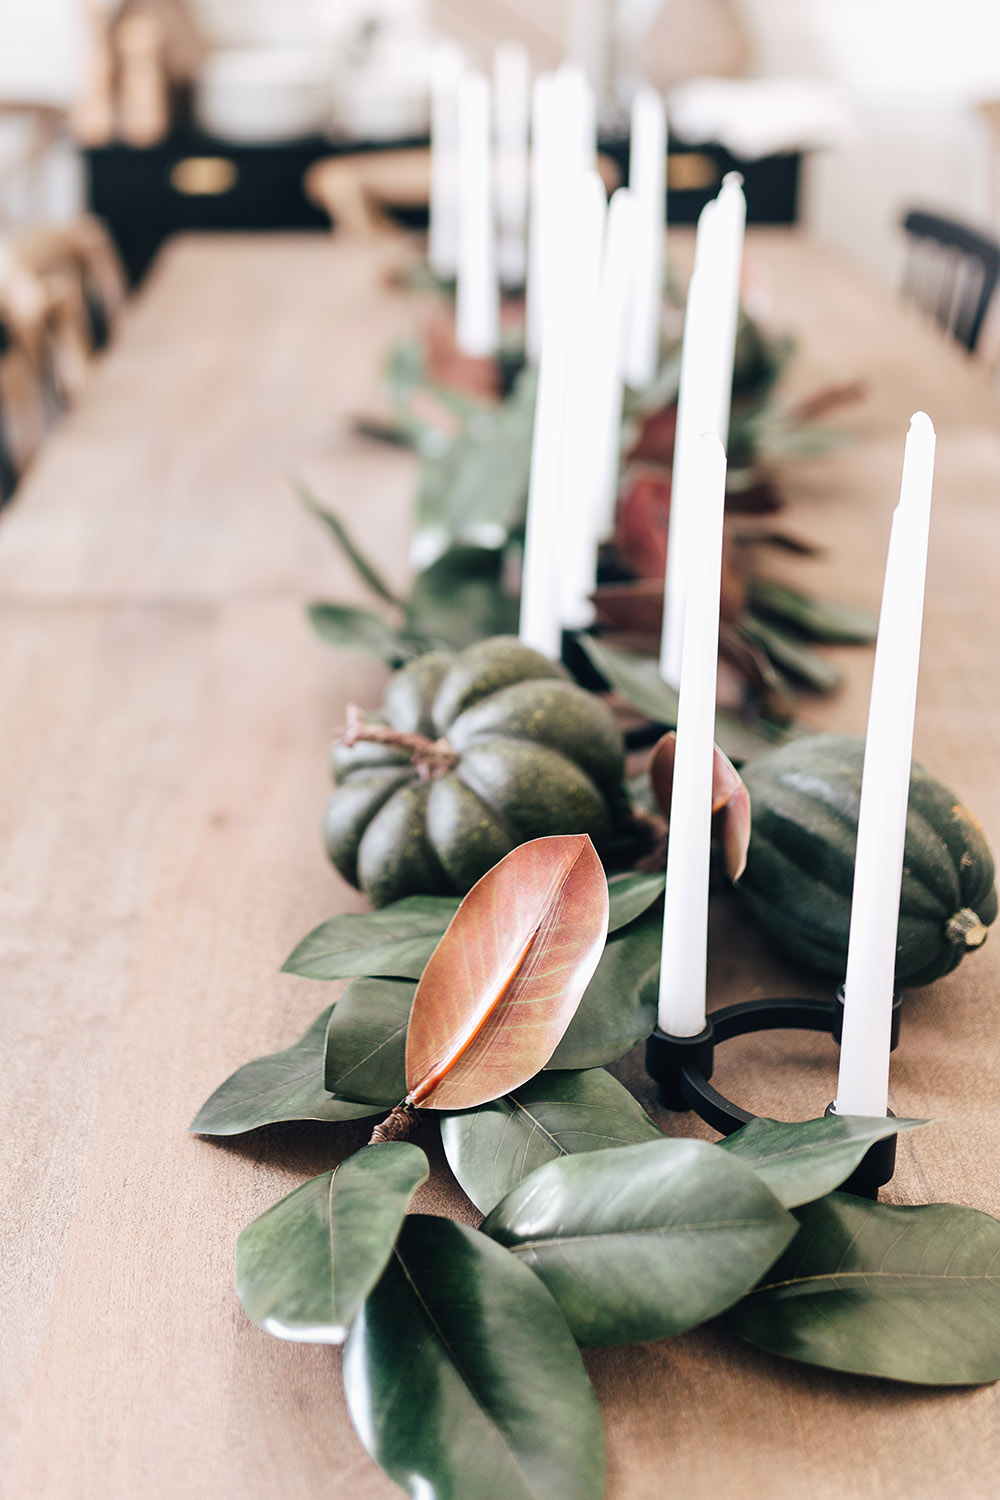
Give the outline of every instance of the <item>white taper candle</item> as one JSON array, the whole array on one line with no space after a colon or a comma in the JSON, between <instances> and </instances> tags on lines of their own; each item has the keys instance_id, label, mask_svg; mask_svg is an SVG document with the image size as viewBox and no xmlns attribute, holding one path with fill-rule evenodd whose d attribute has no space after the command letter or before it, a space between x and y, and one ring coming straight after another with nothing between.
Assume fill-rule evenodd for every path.
<instances>
[{"instance_id":1,"label":"white taper candle","mask_svg":"<svg viewBox=\"0 0 1000 1500\"><path fill-rule=\"evenodd\" d=\"M660 664L661 676L676 687L681 669L691 511L699 505L697 493L690 480L690 445L702 430L716 431L727 444L746 215L745 199L738 174L728 174L717 199L705 206L699 219L694 271L689 289L685 320L672 480L664 611Z\"/></svg>"},{"instance_id":2,"label":"white taper candle","mask_svg":"<svg viewBox=\"0 0 1000 1500\"><path fill-rule=\"evenodd\" d=\"M560 486L560 527L558 549L560 622L567 629L583 629L593 621L594 611L590 597L596 582L596 542L594 508L595 464L598 460L598 435L596 429L596 341L598 322L598 298L608 205L603 184L595 170L577 175L574 237L563 262L562 281L572 280L569 367L562 436L563 452ZM558 296L554 277L552 297Z\"/></svg>"},{"instance_id":3,"label":"white taper candle","mask_svg":"<svg viewBox=\"0 0 1000 1500\"><path fill-rule=\"evenodd\" d=\"M527 51L517 43L498 45L494 54L495 182L498 231L498 265L501 282L506 286L519 287L525 280L528 176L528 144L530 69Z\"/></svg>"},{"instance_id":4,"label":"white taper candle","mask_svg":"<svg viewBox=\"0 0 1000 1500\"><path fill-rule=\"evenodd\" d=\"M468 355L485 357L496 352L499 336L499 287L497 277L490 146L490 85L484 74L470 71L460 79L458 91L459 149L458 236L458 262L456 284L456 341L460 350Z\"/></svg>"},{"instance_id":5,"label":"white taper candle","mask_svg":"<svg viewBox=\"0 0 1000 1500\"><path fill-rule=\"evenodd\" d=\"M519 635L522 642L555 659L560 655L567 552L567 529L579 526L585 508L580 502L573 508L570 485L578 482L580 455L574 444L580 429L578 371L585 331L592 327L605 207L604 189L595 174L578 173L564 184L552 183L552 235L566 273L552 284L545 322L536 401L522 578Z\"/></svg>"},{"instance_id":6,"label":"white taper candle","mask_svg":"<svg viewBox=\"0 0 1000 1500\"><path fill-rule=\"evenodd\" d=\"M935 430L926 413L913 415L906 441L899 503L894 513L884 582L864 756L845 989L845 999L836 1112L881 1117L887 1113L892 1001L925 581L935 445Z\"/></svg>"},{"instance_id":7,"label":"white taper candle","mask_svg":"<svg viewBox=\"0 0 1000 1500\"><path fill-rule=\"evenodd\" d=\"M433 48L430 65L431 122L429 231L428 250L429 263L434 274L447 281L455 276L458 252L457 183L458 120L457 115L457 88L463 65L461 50L452 42L442 41Z\"/></svg>"},{"instance_id":8,"label":"white taper candle","mask_svg":"<svg viewBox=\"0 0 1000 1500\"><path fill-rule=\"evenodd\" d=\"M638 200L640 216L638 260L633 294L630 305L625 363L625 381L634 389L642 389L651 384L656 375L660 340L663 269L665 247L667 126L664 100L654 89L642 88L636 94L632 102L629 174L629 187Z\"/></svg>"},{"instance_id":9,"label":"white taper candle","mask_svg":"<svg viewBox=\"0 0 1000 1500\"><path fill-rule=\"evenodd\" d=\"M708 909L719 616L726 460L721 441L713 434L701 433L695 442L692 469L699 491L692 548L679 695L676 749L670 815L657 1025L668 1035L695 1036L705 1027Z\"/></svg>"}]
</instances>

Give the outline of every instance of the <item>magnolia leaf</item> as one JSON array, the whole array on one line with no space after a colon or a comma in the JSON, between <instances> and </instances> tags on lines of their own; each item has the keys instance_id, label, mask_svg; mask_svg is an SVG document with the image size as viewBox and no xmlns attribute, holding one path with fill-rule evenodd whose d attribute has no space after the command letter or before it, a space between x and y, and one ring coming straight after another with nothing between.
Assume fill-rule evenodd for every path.
<instances>
[{"instance_id":1,"label":"magnolia leaf","mask_svg":"<svg viewBox=\"0 0 1000 1500\"><path fill-rule=\"evenodd\" d=\"M797 679L816 692L826 694L834 691L841 685L842 676L836 667L814 651L772 624L767 624L750 614L744 614L739 621L740 632L763 648L774 665Z\"/></svg>"},{"instance_id":2,"label":"magnolia leaf","mask_svg":"<svg viewBox=\"0 0 1000 1500\"><path fill-rule=\"evenodd\" d=\"M416 533L443 533L452 545L467 544L488 530L495 534L498 548L524 524L530 469L536 374L528 368L518 378L512 395L499 406L472 414L464 430L444 454L425 463L421 472L416 509Z\"/></svg>"},{"instance_id":3,"label":"magnolia leaf","mask_svg":"<svg viewBox=\"0 0 1000 1500\"><path fill-rule=\"evenodd\" d=\"M295 487L299 499L308 512L326 526L364 584L374 593L388 604L399 606L401 602L371 562L358 548L340 518L320 505L310 490L301 482L296 482Z\"/></svg>"},{"instance_id":4,"label":"magnolia leaf","mask_svg":"<svg viewBox=\"0 0 1000 1500\"><path fill-rule=\"evenodd\" d=\"M449 549L416 576L406 607L408 627L422 638L440 645L460 649L479 639L517 633L518 604L503 587L503 553L492 548L463 546Z\"/></svg>"},{"instance_id":5,"label":"magnolia leaf","mask_svg":"<svg viewBox=\"0 0 1000 1500\"><path fill-rule=\"evenodd\" d=\"M415 1106L443 1109L467 1108L504 1094L527 1080L545 1065L566 1029L597 966L608 929L608 894L603 868L587 835L567 835L537 839L516 848L481 878L465 898L425 968L414 998L406 1045L407 1102Z\"/></svg>"},{"instance_id":6,"label":"magnolia leaf","mask_svg":"<svg viewBox=\"0 0 1000 1500\"><path fill-rule=\"evenodd\" d=\"M610 690L654 723L674 728L677 718L677 692L660 678L658 663L654 658L613 647L581 632L576 638L595 668L609 685ZM716 739L727 755L734 761L742 761L760 754L763 745L779 742L787 736L776 725L746 722L733 714L719 710L716 716Z\"/></svg>"},{"instance_id":7,"label":"magnolia leaf","mask_svg":"<svg viewBox=\"0 0 1000 1500\"><path fill-rule=\"evenodd\" d=\"M491 1240L476 1231L443 1218L415 1215L407 1218L385 1272L354 1322L344 1350L343 1371L348 1406L358 1435L371 1456L415 1500L445 1497L461 1500L602 1500L605 1481L603 1433L599 1409L578 1351L561 1314L541 1283Z\"/></svg>"},{"instance_id":8,"label":"magnolia leaf","mask_svg":"<svg viewBox=\"0 0 1000 1500\"><path fill-rule=\"evenodd\" d=\"M712 784L712 813L719 816L726 875L735 883L745 868L751 830L751 813L749 792L727 756L715 745L714 750ZM666 817L670 816L676 746L676 732L668 731L655 746L649 763L649 774L656 802Z\"/></svg>"},{"instance_id":9,"label":"magnolia leaf","mask_svg":"<svg viewBox=\"0 0 1000 1500\"><path fill-rule=\"evenodd\" d=\"M754 1119L717 1144L755 1170L786 1208L796 1207L832 1192L851 1175L874 1142L897 1133L928 1123L920 1120L829 1115L822 1118L790 1123L763 1118Z\"/></svg>"},{"instance_id":10,"label":"magnolia leaf","mask_svg":"<svg viewBox=\"0 0 1000 1500\"><path fill-rule=\"evenodd\" d=\"M629 925L646 912L663 894L666 877L660 873L630 873L610 878L608 882L609 902L609 935Z\"/></svg>"},{"instance_id":11,"label":"magnolia leaf","mask_svg":"<svg viewBox=\"0 0 1000 1500\"><path fill-rule=\"evenodd\" d=\"M749 580L749 600L756 613L777 619L818 640L832 644L869 644L875 640L877 633L877 618L870 612L842 602L806 595L770 580L755 576Z\"/></svg>"},{"instance_id":12,"label":"magnolia leaf","mask_svg":"<svg viewBox=\"0 0 1000 1500\"><path fill-rule=\"evenodd\" d=\"M192 1133L216 1136L236 1135L272 1123L297 1120L348 1121L377 1113L382 1105L355 1102L333 1097L324 1085L324 1061L326 1032L333 1006L327 1007L298 1041L283 1051L255 1059L234 1072L206 1101L189 1128Z\"/></svg>"},{"instance_id":13,"label":"magnolia leaf","mask_svg":"<svg viewBox=\"0 0 1000 1500\"><path fill-rule=\"evenodd\" d=\"M796 1222L754 1172L735 1158L704 1142L662 1138L657 1141L567 1157L547 1163L518 1185L491 1212L481 1227L539 1275L556 1299L579 1343L586 1345L619 1345L674 1335L710 1319L731 1306L754 1285L796 1234Z\"/></svg>"},{"instance_id":14,"label":"magnolia leaf","mask_svg":"<svg viewBox=\"0 0 1000 1500\"><path fill-rule=\"evenodd\" d=\"M653 722L676 726L678 695L660 676L658 664L654 658L612 647L584 632L576 638L594 667L607 682L612 691Z\"/></svg>"},{"instance_id":15,"label":"magnolia leaf","mask_svg":"<svg viewBox=\"0 0 1000 1500\"><path fill-rule=\"evenodd\" d=\"M320 981L360 976L417 979L459 905L459 897L411 896L371 912L338 915L319 925L300 942L283 966L283 971Z\"/></svg>"},{"instance_id":16,"label":"magnolia leaf","mask_svg":"<svg viewBox=\"0 0 1000 1500\"><path fill-rule=\"evenodd\" d=\"M824 1367L925 1385L971 1385L1000 1379L1000 1222L984 1213L943 1203L908 1208L875 1203L844 1194L833 1194L797 1211L800 1233L760 1285L725 1317L726 1325L744 1339L771 1352Z\"/></svg>"},{"instance_id":17,"label":"magnolia leaf","mask_svg":"<svg viewBox=\"0 0 1000 1500\"><path fill-rule=\"evenodd\" d=\"M383 1272L414 1192L428 1177L428 1162L423 1152L411 1144L396 1142L363 1148L332 1171L314 1177L253 1221L239 1236L236 1248L236 1291L250 1319L274 1336L301 1342L341 1344L358 1309Z\"/></svg>"},{"instance_id":18,"label":"magnolia leaf","mask_svg":"<svg viewBox=\"0 0 1000 1500\"><path fill-rule=\"evenodd\" d=\"M344 1098L355 1099L381 1107L396 1106L406 1093L404 1061L406 1030L415 987L412 982L394 979L360 978L349 985L332 1011L326 1033L325 1079L327 1088Z\"/></svg>"},{"instance_id":19,"label":"magnolia leaf","mask_svg":"<svg viewBox=\"0 0 1000 1500\"><path fill-rule=\"evenodd\" d=\"M601 1067L584 1071L544 1073L507 1095L471 1111L445 1115L441 1122L442 1141L452 1172L475 1206L485 1213L525 1177L547 1161L566 1155L660 1139L663 1133L645 1113L626 1088Z\"/></svg>"},{"instance_id":20,"label":"magnolia leaf","mask_svg":"<svg viewBox=\"0 0 1000 1500\"><path fill-rule=\"evenodd\" d=\"M324 602L318 602L308 605L307 613L314 630L321 639L332 644L346 646L373 656L393 668L399 667L420 654L426 647L411 634L398 629L367 609Z\"/></svg>"},{"instance_id":21,"label":"magnolia leaf","mask_svg":"<svg viewBox=\"0 0 1000 1500\"><path fill-rule=\"evenodd\" d=\"M623 1055L649 1036L656 1022L663 917L659 911L647 911L643 916L609 938L593 977L574 1016L548 1064L550 1069L586 1069L599 1067Z\"/></svg>"}]
</instances>

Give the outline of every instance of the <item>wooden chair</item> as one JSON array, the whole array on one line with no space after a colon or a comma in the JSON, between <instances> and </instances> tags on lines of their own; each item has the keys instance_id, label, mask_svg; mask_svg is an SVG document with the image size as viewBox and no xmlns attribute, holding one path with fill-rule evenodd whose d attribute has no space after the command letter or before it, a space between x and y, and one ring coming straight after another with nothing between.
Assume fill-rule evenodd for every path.
<instances>
[{"instance_id":1,"label":"wooden chair","mask_svg":"<svg viewBox=\"0 0 1000 1500\"><path fill-rule=\"evenodd\" d=\"M102 224L87 215L67 225L21 229L0 238L0 503L10 498L14 485L60 414L80 397L88 384L91 357L108 342L124 301L125 281L121 264Z\"/></svg>"},{"instance_id":2,"label":"wooden chair","mask_svg":"<svg viewBox=\"0 0 1000 1500\"><path fill-rule=\"evenodd\" d=\"M989 306L1000 278L1000 245L990 237L957 222L926 212L915 210L908 213L901 223L909 242L902 292L928 313L970 353L976 350Z\"/></svg>"}]
</instances>

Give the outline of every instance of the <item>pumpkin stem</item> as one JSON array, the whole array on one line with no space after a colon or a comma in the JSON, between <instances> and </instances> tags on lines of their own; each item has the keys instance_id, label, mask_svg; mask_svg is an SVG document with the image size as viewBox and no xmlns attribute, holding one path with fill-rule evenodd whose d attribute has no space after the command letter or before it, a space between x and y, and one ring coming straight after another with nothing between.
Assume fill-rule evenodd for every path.
<instances>
[{"instance_id":1,"label":"pumpkin stem","mask_svg":"<svg viewBox=\"0 0 1000 1500\"><path fill-rule=\"evenodd\" d=\"M393 1109L387 1118L374 1128L368 1144L372 1145L389 1142L407 1140L417 1117L417 1111L405 1101Z\"/></svg>"},{"instance_id":2,"label":"pumpkin stem","mask_svg":"<svg viewBox=\"0 0 1000 1500\"><path fill-rule=\"evenodd\" d=\"M354 704L347 708L347 725L338 735L340 742L349 747L359 742L371 742L387 744L405 750L410 756L423 781L436 778L448 772L460 758L445 737L433 740L423 735L400 730L388 725L367 723L359 709Z\"/></svg>"},{"instance_id":3,"label":"pumpkin stem","mask_svg":"<svg viewBox=\"0 0 1000 1500\"><path fill-rule=\"evenodd\" d=\"M971 950L982 946L988 934L988 929L981 921L976 912L968 908L963 908L948 919L945 925L945 935L949 942Z\"/></svg>"}]
</instances>

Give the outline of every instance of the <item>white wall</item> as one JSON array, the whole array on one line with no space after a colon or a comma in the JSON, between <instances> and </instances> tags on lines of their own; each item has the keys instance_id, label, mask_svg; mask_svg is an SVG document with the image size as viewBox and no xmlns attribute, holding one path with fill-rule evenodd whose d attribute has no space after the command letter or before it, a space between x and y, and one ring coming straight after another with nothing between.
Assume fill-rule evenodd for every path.
<instances>
[{"instance_id":1,"label":"white wall","mask_svg":"<svg viewBox=\"0 0 1000 1500\"><path fill-rule=\"evenodd\" d=\"M897 221L908 207L925 206L1000 232L992 190L990 138L974 107L980 99L1000 98L1000 0L737 0L752 44L753 70L763 75L787 74L820 77L841 87L857 120L854 137L835 149L815 154L807 165L803 207L806 223L820 238L844 252L886 285L898 285L903 247Z\"/></svg>"}]
</instances>

